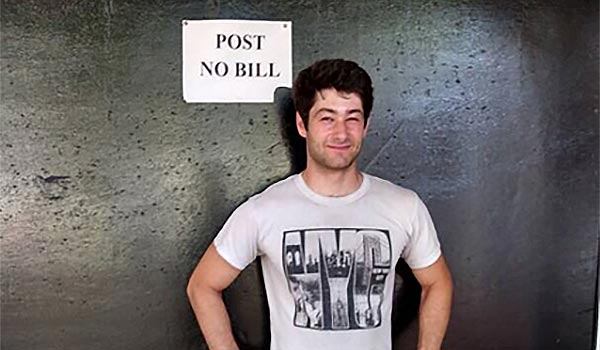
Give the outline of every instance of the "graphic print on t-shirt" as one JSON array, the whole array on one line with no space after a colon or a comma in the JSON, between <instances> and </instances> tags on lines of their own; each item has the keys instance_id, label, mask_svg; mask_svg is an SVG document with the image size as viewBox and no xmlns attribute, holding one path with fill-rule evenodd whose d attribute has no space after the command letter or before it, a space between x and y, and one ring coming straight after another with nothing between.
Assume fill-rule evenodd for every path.
<instances>
[{"instance_id":1,"label":"graphic print on t-shirt","mask_svg":"<svg viewBox=\"0 0 600 350\"><path fill-rule=\"evenodd\" d=\"M381 309L385 280L391 268L391 249L389 231L381 229L331 228L321 228L289 231L284 232L283 243L283 265L289 288L295 302L294 326L322 330L342 330L376 328L382 323Z\"/></svg>"}]
</instances>

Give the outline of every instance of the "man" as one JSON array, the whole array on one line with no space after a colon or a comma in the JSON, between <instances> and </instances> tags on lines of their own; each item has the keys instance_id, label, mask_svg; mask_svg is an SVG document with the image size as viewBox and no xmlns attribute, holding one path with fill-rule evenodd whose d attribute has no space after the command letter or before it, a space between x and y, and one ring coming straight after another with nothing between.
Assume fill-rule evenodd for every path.
<instances>
[{"instance_id":1,"label":"man","mask_svg":"<svg viewBox=\"0 0 600 350\"><path fill-rule=\"evenodd\" d=\"M451 277L442 255L436 233L427 209L415 193L386 181L359 171L356 161L366 134L373 101L371 80L368 74L354 62L342 60L322 60L301 71L293 84L297 131L306 139L307 165L303 172L276 183L239 206L230 217L202 258L190 279L187 292L205 338L210 350L228 350L237 349L221 294L247 265L260 255L270 310L272 350L331 349L391 350L391 313L394 282L394 267L399 258L405 259L422 287L422 298L419 316L419 350L439 350L449 318L452 289ZM311 322L307 321L306 307L308 303L318 309L310 311L320 319Z\"/></svg>"}]
</instances>

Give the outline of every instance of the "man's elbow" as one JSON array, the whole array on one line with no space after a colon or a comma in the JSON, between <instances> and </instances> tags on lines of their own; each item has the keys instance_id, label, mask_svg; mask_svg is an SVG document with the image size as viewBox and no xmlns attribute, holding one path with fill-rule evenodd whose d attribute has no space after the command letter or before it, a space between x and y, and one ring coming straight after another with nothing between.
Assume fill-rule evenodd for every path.
<instances>
[{"instance_id":1,"label":"man's elbow","mask_svg":"<svg viewBox=\"0 0 600 350\"><path fill-rule=\"evenodd\" d=\"M443 287L451 292L453 289L454 284L453 281L452 276L449 270L447 270L440 282L443 286Z\"/></svg>"},{"instance_id":2,"label":"man's elbow","mask_svg":"<svg viewBox=\"0 0 600 350\"><path fill-rule=\"evenodd\" d=\"M454 288L454 282L452 278L452 276L449 270L448 269L446 276L446 278L444 278L445 288L450 297L451 299L453 294Z\"/></svg>"},{"instance_id":3,"label":"man's elbow","mask_svg":"<svg viewBox=\"0 0 600 350\"><path fill-rule=\"evenodd\" d=\"M193 275L188 281L188 283L186 289L186 293L188 297L188 299L192 300L194 295L195 295L197 289L194 279Z\"/></svg>"},{"instance_id":4,"label":"man's elbow","mask_svg":"<svg viewBox=\"0 0 600 350\"><path fill-rule=\"evenodd\" d=\"M209 296L222 294L215 288L210 286L206 281L195 275L192 275L187 284L186 291L188 298L192 302L201 300Z\"/></svg>"},{"instance_id":5,"label":"man's elbow","mask_svg":"<svg viewBox=\"0 0 600 350\"><path fill-rule=\"evenodd\" d=\"M453 292L454 286L451 274L448 272L430 283L422 285L422 297L424 297L431 292L434 291L452 296Z\"/></svg>"},{"instance_id":6,"label":"man's elbow","mask_svg":"<svg viewBox=\"0 0 600 350\"><path fill-rule=\"evenodd\" d=\"M197 300L200 295L206 290L205 283L196 275L198 274L193 274L190 278L187 285L186 290L187 296L190 301Z\"/></svg>"},{"instance_id":7,"label":"man's elbow","mask_svg":"<svg viewBox=\"0 0 600 350\"><path fill-rule=\"evenodd\" d=\"M192 278L190 278L187 285L186 289L186 293L189 299L191 299L193 295L195 290L195 286Z\"/></svg>"},{"instance_id":8,"label":"man's elbow","mask_svg":"<svg viewBox=\"0 0 600 350\"><path fill-rule=\"evenodd\" d=\"M449 292L450 293L452 293L453 287L453 282L451 273L447 266L443 269L443 272L437 280L435 284L437 284L439 288L440 288Z\"/></svg>"}]
</instances>

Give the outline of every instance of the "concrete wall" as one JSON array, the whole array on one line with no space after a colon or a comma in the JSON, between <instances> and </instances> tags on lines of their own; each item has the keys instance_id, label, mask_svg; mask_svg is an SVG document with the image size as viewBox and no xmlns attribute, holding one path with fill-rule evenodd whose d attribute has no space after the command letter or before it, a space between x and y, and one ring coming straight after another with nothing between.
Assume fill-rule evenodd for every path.
<instances>
[{"instance_id":1,"label":"concrete wall","mask_svg":"<svg viewBox=\"0 0 600 350\"><path fill-rule=\"evenodd\" d=\"M184 104L181 89L181 19L222 18L293 20L294 72L320 57L342 57L359 61L374 77L376 97L373 120L361 162L364 170L418 191L430 208L456 282L454 309L445 349L584 349L592 347L598 230L598 3L590 1L352 1L338 2L316 1L32 1L3 0L1 9L0 206L2 349L197 349L202 340L184 292L188 276L224 220L239 202L287 173L289 165L277 126L278 118L273 104ZM265 340L261 287L254 266L240 277L227 295L237 333L259 349ZM415 348L415 325L395 337L396 349Z\"/></svg>"}]
</instances>

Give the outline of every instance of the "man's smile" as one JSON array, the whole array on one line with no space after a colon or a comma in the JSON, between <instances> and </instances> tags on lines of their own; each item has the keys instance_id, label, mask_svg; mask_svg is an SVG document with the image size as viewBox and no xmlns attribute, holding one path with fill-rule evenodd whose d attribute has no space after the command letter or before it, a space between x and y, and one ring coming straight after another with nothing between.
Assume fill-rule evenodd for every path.
<instances>
[{"instance_id":1,"label":"man's smile","mask_svg":"<svg viewBox=\"0 0 600 350\"><path fill-rule=\"evenodd\" d=\"M351 148L351 145L328 145L327 147L333 150L339 151L343 151L347 150Z\"/></svg>"}]
</instances>

